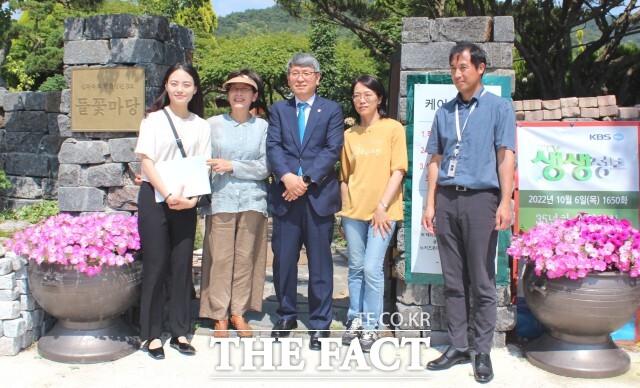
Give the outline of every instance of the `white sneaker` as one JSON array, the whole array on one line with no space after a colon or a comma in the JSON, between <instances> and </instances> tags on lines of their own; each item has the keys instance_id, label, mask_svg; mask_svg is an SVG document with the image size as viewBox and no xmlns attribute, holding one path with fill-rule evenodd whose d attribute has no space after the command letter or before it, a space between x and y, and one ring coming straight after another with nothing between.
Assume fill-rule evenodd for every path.
<instances>
[{"instance_id":1,"label":"white sneaker","mask_svg":"<svg viewBox=\"0 0 640 388\"><path fill-rule=\"evenodd\" d=\"M364 330L362 333L360 339L359 337L360 344L362 351L368 353L370 350L372 346L380 337L378 331L374 330Z\"/></svg>"},{"instance_id":2,"label":"white sneaker","mask_svg":"<svg viewBox=\"0 0 640 388\"><path fill-rule=\"evenodd\" d=\"M348 328L343 335L342 340L343 345L348 345L355 339L359 339L361 334L362 327L362 323L360 318L356 316L351 322Z\"/></svg>"}]
</instances>

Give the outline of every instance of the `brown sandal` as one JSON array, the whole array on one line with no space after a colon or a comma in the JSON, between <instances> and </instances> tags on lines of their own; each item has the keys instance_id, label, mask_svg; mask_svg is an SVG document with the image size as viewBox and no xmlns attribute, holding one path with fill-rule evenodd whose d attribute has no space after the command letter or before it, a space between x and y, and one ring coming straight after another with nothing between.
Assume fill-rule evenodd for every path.
<instances>
[{"instance_id":1,"label":"brown sandal","mask_svg":"<svg viewBox=\"0 0 640 388\"><path fill-rule=\"evenodd\" d=\"M213 335L214 338L228 338L229 336L229 321L225 319L226 320L218 320L215 325Z\"/></svg>"},{"instance_id":2,"label":"brown sandal","mask_svg":"<svg viewBox=\"0 0 640 388\"><path fill-rule=\"evenodd\" d=\"M248 337L252 337L253 333L252 334L253 329L249 326L242 316L232 315L230 320L231 322L231 327L236 330L239 337L244 338Z\"/></svg>"}]
</instances>

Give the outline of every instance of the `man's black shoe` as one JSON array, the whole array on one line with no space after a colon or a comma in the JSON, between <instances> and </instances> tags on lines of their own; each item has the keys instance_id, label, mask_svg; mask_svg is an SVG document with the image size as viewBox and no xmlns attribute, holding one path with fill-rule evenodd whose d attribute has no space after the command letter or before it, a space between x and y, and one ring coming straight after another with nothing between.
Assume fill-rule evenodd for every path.
<instances>
[{"instance_id":1,"label":"man's black shoe","mask_svg":"<svg viewBox=\"0 0 640 388\"><path fill-rule=\"evenodd\" d=\"M426 368L429 370L444 370L458 364L462 364L469 363L471 359L470 354L468 350L463 352L458 350L450 345L445 352L438 358L428 363Z\"/></svg>"},{"instance_id":2,"label":"man's black shoe","mask_svg":"<svg viewBox=\"0 0 640 388\"><path fill-rule=\"evenodd\" d=\"M271 333L271 338L282 338L289 337L290 331L297 328L297 319L280 319L274 326Z\"/></svg>"},{"instance_id":3,"label":"man's black shoe","mask_svg":"<svg viewBox=\"0 0 640 388\"><path fill-rule=\"evenodd\" d=\"M322 338L328 338L329 336L329 331L327 330L317 330L315 331L309 331L310 337L309 348L312 350L321 350L321 343L319 339Z\"/></svg>"},{"instance_id":4,"label":"man's black shoe","mask_svg":"<svg viewBox=\"0 0 640 388\"><path fill-rule=\"evenodd\" d=\"M482 383L486 383L492 380L494 376L490 355L487 353L479 353L475 355L474 372L474 377L476 381Z\"/></svg>"}]
</instances>

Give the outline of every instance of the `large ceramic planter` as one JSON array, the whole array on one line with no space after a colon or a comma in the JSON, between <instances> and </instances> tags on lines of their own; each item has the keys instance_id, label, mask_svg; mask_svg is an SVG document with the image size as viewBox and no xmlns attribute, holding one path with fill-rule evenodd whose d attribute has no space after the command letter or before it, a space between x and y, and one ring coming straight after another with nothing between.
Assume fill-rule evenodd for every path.
<instances>
[{"instance_id":1,"label":"large ceramic planter","mask_svg":"<svg viewBox=\"0 0 640 388\"><path fill-rule=\"evenodd\" d=\"M89 276L72 268L65 268L59 265L43 263L39 266L32 262L28 264L28 275L29 287L39 305L49 314L58 319L58 323L38 341L38 352L42 357L59 362L72 363L95 363L115 360L135 352L140 346L140 341L134 328L122 320L120 316L138 299L142 277L142 261L135 262L119 267L103 267L99 275Z\"/></svg>"},{"instance_id":2,"label":"large ceramic planter","mask_svg":"<svg viewBox=\"0 0 640 388\"><path fill-rule=\"evenodd\" d=\"M529 307L536 318L550 330L546 333L526 346L526 358L533 364L547 371L564 376L587 378L603 378L621 375L630 369L630 359L627 353L617 347L610 337L610 333L618 329L628 322L640 306L640 280L630 277L628 273L610 272L595 272L582 279L569 279L564 277L549 279L545 276L538 277L530 264L526 269L523 277L525 298Z\"/></svg>"}]
</instances>

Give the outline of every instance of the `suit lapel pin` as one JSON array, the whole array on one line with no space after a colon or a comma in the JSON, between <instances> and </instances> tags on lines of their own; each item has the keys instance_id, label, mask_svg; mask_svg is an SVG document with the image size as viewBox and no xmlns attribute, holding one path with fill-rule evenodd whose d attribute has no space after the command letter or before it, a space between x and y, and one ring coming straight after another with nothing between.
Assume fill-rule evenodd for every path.
<instances>
[{"instance_id":1,"label":"suit lapel pin","mask_svg":"<svg viewBox=\"0 0 640 388\"><path fill-rule=\"evenodd\" d=\"M320 107L318 110L317 108L317 112L321 112L321 111Z\"/></svg>"}]
</instances>

